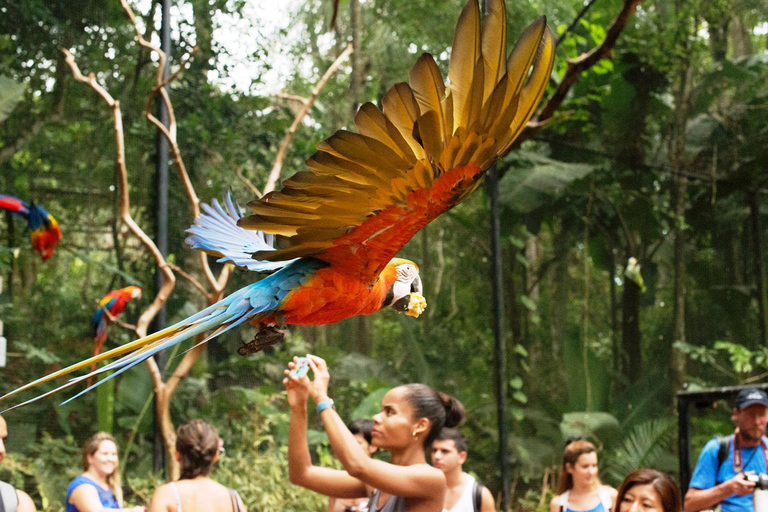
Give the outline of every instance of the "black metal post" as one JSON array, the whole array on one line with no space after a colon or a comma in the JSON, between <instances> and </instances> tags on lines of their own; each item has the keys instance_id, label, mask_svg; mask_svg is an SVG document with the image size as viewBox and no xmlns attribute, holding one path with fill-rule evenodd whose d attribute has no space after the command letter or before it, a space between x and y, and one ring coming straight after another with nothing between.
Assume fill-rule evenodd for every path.
<instances>
[{"instance_id":1,"label":"black metal post","mask_svg":"<svg viewBox=\"0 0 768 512\"><path fill-rule=\"evenodd\" d=\"M162 255L166 257L168 253L168 204L169 158L170 152L169 143L165 136L158 130L156 146L157 151L156 172L156 203L155 218L156 228L155 242ZM167 55L166 66L163 72L164 80L169 75L171 46L170 27L170 0L161 0L162 12L161 39L161 50ZM164 445L157 414L155 415L154 469L158 472L165 470ZM160 96L158 96L158 120L168 129L170 120L167 106ZM158 312L152 324L153 331L159 330L167 326L166 309L164 305ZM158 268L155 272L154 281L156 290L160 290L164 282L163 272ZM166 358L164 352L160 352L155 357L162 376L164 373Z\"/></svg>"},{"instance_id":2,"label":"black metal post","mask_svg":"<svg viewBox=\"0 0 768 512\"><path fill-rule=\"evenodd\" d=\"M486 181L490 202L491 229L490 229L492 260L493 316L494 344L494 359L495 367L494 376L497 405L497 415L499 444L498 453L500 469L501 487L501 497L500 510L506 512L510 510L510 492L511 482L508 444L506 366L506 355L503 330L503 295L502 262L500 243L500 220L498 198L498 174L495 167L488 171Z\"/></svg>"},{"instance_id":3,"label":"black metal post","mask_svg":"<svg viewBox=\"0 0 768 512\"><path fill-rule=\"evenodd\" d=\"M677 399L678 429L678 447L679 467L680 485L683 498L687 490L691 475L690 452L690 418L689 407L690 403L687 396L678 394Z\"/></svg>"}]
</instances>

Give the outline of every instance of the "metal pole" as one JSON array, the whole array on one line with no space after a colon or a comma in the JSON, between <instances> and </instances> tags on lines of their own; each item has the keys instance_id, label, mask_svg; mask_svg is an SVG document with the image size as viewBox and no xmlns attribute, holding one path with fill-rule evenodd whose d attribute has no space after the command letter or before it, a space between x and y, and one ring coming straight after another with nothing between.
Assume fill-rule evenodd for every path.
<instances>
[{"instance_id":1,"label":"metal pole","mask_svg":"<svg viewBox=\"0 0 768 512\"><path fill-rule=\"evenodd\" d=\"M491 229L490 231L492 259L493 319L494 341L494 358L495 368L494 377L497 402L497 413L499 444L498 452L501 482L501 511L505 512L510 510L510 490L511 482L508 443L506 369L506 359L503 329L503 296L502 259L500 245L500 220L498 198L498 170L494 167L487 172L486 183L490 200Z\"/></svg>"},{"instance_id":2,"label":"metal pole","mask_svg":"<svg viewBox=\"0 0 768 512\"><path fill-rule=\"evenodd\" d=\"M487 172L486 183L490 200L492 271L493 305L494 357L495 368L494 377L497 402L497 414L499 445L498 453L500 470L501 486L501 496L500 511L505 512L510 511L511 499L511 477L508 444L506 366L506 357L503 330L503 285L502 260L500 242L500 216L498 198L498 173L495 166ZM483 16L488 14L486 0L482 0L481 7Z\"/></svg>"},{"instance_id":3,"label":"metal pole","mask_svg":"<svg viewBox=\"0 0 768 512\"><path fill-rule=\"evenodd\" d=\"M164 257L168 255L168 184L169 168L168 164L170 155L169 143L163 134L158 129L156 146L157 150L156 171L156 211L155 215L156 229L155 242L159 250ZM170 21L171 0L161 0L162 12L161 39L161 50L167 55L166 66L163 72L164 80L169 74L171 52ZM165 470L164 445L157 414L155 415L154 469L158 472ZM169 127L169 114L168 109L162 98L158 95L158 118L165 127ZM165 305L158 312L152 324L153 331L161 330L167 325ZM154 279L156 290L160 290L164 282L164 277L159 267L155 272ZM155 356L161 373L164 373L166 358L164 353L160 352Z\"/></svg>"},{"instance_id":4,"label":"metal pole","mask_svg":"<svg viewBox=\"0 0 768 512\"><path fill-rule=\"evenodd\" d=\"M680 486L682 493L683 498L687 491L691 475L690 462L690 411L689 407L690 403L688 397L678 393L677 398L678 430L678 446L679 468Z\"/></svg>"}]
</instances>

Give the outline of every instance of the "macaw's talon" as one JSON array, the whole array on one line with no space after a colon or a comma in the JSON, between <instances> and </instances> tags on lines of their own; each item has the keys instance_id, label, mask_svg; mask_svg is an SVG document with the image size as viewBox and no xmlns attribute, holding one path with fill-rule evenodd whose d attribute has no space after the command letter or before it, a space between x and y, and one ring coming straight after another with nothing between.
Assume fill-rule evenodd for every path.
<instances>
[{"instance_id":1,"label":"macaw's talon","mask_svg":"<svg viewBox=\"0 0 768 512\"><path fill-rule=\"evenodd\" d=\"M238 355L245 356L256 353L267 347L278 343L282 341L285 335L286 330L277 326L268 326L261 329L254 337L251 341L238 348Z\"/></svg>"}]
</instances>

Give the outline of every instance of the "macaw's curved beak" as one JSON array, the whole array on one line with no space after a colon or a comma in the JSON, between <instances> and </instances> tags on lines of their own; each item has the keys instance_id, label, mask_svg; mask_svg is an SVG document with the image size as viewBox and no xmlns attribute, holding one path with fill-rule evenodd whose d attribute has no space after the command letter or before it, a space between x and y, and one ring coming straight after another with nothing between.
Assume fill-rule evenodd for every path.
<instances>
[{"instance_id":1,"label":"macaw's curved beak","mask_svg":"<svg viewBox=\"0 0 768 512\"><path fill-rule=\"evenodd\" d=\"M423 289L422 282L419 275L414 280L411 285L411 292L413 293L417 293L421 295L423 295Z\"/></svg>"}]
</instances>

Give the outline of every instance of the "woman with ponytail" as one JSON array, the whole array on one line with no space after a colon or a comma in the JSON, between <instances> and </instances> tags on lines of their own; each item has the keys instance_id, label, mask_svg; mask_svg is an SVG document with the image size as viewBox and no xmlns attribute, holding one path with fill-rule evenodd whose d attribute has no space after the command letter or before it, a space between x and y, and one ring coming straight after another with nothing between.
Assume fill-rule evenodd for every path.
<instances>
[{"instance_id":1,"label":"woman with ponytail","mask_svg":"<svg viewBox=\"0 0 768 512\"><path fill-rule=\"evenodd\" d=\"M365 498L367 487L375 489L370 501L369 512L442 512L446 483L443 472L427 464L426 454L429 446L443 427L457 427L464 419L464 408L458 400L422 384L409 384L393 388L383 398L381 411L373 417L372 445L390 452L391 463L370 458L355 439L333 407L333 402L328 395L329 373L326 362L319 357L308 355L307 360L315 378L288 375L298 362L297 357L290 363L284 380L291 409L288 455L291 482L324 495L337 498ZM306 438L307 426L307 402L310 395L316 405L316 411L320 415L334 453L345 469L339 470L313 466Z\"/></svg>"},{"instance_id":2,"label":"woman with ponytail","mask_svg":"<svg viewBox=\"0 0 768 512\"><path fill-rule=\"evenodd\" d=\"M223 450L222 441L215 427L198 419L194 419L180 426L176 434L176 459L180 462L181 474L179 481L164 485L157 489L151 499L149 512L247 512L238 492L227 488L210 478L211 469Z\"/></svg>"},{"instance_id":3,"label":"woman with ponytail","mask_svg":"<svg viewBox=\"0 0 768 512\"><path fill-rule=\"evenodd\" d=\"M82 465L84 472L73 480L67 488L66 503L66 512L101 512L108 509L114 510L119 509L134 512L143 512L145 507L122 508L123 503L116 441L112 435L105 432L99 432L90 437L84 444L82 452Z\"/></svg>"}]
</instances>

